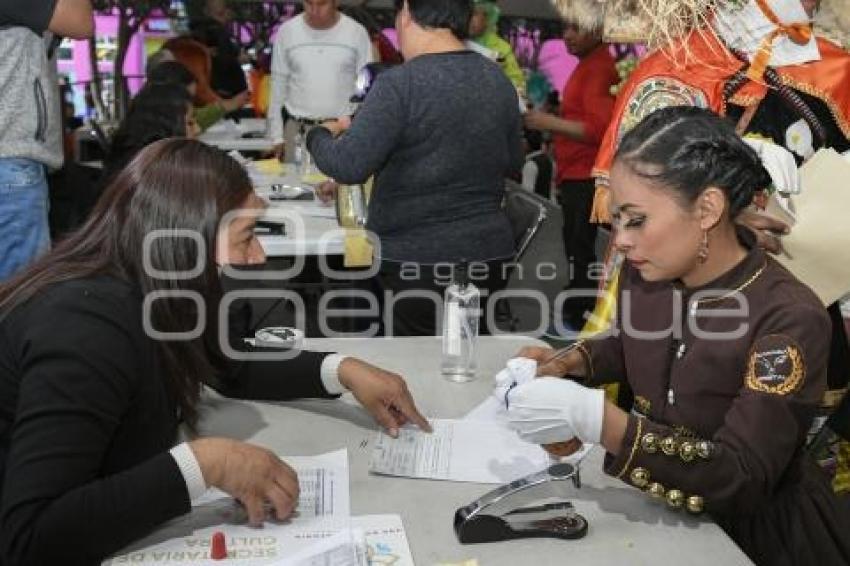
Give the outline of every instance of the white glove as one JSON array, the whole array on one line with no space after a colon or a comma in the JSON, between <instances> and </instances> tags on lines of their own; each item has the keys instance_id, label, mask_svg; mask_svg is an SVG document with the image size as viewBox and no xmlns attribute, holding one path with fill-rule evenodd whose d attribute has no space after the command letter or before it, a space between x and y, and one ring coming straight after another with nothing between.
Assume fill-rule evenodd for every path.
<instances>
[{"instance_id":1,"label":"white glove","mask_svg":"<svg viewBox=\"0 0 850 566\"><path fill-rule=\"evenodd\" d=\"M537 372L537 362L532 359L519 357L508 360L505 368L495 375L495 388L493 394L500 403L504 406L506 402L506 395L515 387L534 380Z\"/></svg>"},{"instance_id":2,"label":"white glove","mask_svg":"<svg viewBox=\"0 0 850 566\"><path fill-rule=\"evenodd\" d=\"M799 194L801 190L801 183L798 166L792 153L783 147L773 143L759 139L751 138L742 138L758 154L764 167L771 177L774 187L779 193L790 194Z\"/></svg>"},{"instance_id":3,"label":"white glove","mask_svg":"<svg viewBox=\"0 0 850 566\"><path fill-rule=\"evenodd\" d=\"M605 399L603 390L586 388L570 380L552 377L542 377L516 387L508 395L508 414L509 426L516 431L522 439L535 444L549 444L567 441L575 437L587 443L599 443L601 440Z\"/></svg>"}]
</instances>

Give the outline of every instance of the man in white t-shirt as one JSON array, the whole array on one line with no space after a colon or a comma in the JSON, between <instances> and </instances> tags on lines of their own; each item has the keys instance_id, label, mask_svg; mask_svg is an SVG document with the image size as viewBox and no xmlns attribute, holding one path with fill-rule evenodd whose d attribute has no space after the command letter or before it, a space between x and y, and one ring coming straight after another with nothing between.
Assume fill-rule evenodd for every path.
<instances>
[{"instance_id":1,"label":"man in white t-shirt","mask_svg":"<svg viewBox=\"0 0 850 566\"><path fill-rule=\"evenodd\" d=\"M286 161L292 161L295 135L298 129L350 114L352 110L350 99L355 92L357 73L372 60L372 47L366 28L338 10L338 0L303 0L304 12L281 26L274 41L270 101L268 112L269 135L278 144L279 154L282 142L286 141Z\"/></svg>"}]
</instances>

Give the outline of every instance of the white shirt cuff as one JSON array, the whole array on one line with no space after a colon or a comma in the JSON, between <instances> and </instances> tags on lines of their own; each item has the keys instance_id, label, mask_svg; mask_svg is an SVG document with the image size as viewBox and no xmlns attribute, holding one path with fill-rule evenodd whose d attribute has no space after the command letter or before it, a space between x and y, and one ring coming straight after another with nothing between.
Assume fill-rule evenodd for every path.
<instances>
[{"instance_id":1,"label":"white shirt cuff","mask_svg":"<svg viewBox=\"0 0 850 566\"><path fill-rule=\"evenodd\" d=\"M203 495L208 489L198 462L191 448L188 443L184 442L172 448L170 452L180 470L187 487L189 498L193 501Z\"/></svg>"},{"instance_id":2,"label":"white shirt cuff","mask_svg":"<svg viewBox=\"0 0 850 566\"><path fill-rule=\"evenodd\" d=\"M322 383L327 392L332 395L341 395L348 390L340 383L339 376L339 367L346 356L335 354L330 354L322 361L320 373Z\"/></svg>"}]
</instances>

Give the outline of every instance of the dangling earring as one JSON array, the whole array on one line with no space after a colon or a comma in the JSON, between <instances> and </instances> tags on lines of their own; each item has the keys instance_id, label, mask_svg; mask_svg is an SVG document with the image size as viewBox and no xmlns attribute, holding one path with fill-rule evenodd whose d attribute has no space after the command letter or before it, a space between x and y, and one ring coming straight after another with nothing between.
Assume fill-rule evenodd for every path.
<instances>
[{"instance_id":1,"label":"dangling earring","mask_svg":"<svg viewBox=\"0 0 850 566\"><path fill-rule=\"evenodd\" d=\"M698 261L703 264L706 262L709 256L709 245L708 232L704 230L702 241L698 249L697 256Z\"/></svg>"}]
</instances>

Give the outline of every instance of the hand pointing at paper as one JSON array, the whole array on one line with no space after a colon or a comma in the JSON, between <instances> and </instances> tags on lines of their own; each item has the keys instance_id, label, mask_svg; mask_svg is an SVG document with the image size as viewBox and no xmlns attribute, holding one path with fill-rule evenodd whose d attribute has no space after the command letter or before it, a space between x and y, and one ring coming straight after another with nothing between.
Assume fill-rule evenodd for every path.
<instances>
[{"instance_id":1,"label":"hand pointing at paper","mask_svg":"<svg viewBox=\"0 0 850 566\"><path fill-rule=\"evenodd\" d=\"M431 432L431 426L418 410L402 377L354 358L345 358L339 366L339 380L369 412L381 426L385 428L390 436L397 437L399 428L410 422L427 432Z\"/></svg>"}]
</instances>

